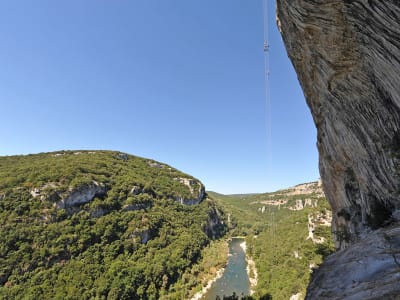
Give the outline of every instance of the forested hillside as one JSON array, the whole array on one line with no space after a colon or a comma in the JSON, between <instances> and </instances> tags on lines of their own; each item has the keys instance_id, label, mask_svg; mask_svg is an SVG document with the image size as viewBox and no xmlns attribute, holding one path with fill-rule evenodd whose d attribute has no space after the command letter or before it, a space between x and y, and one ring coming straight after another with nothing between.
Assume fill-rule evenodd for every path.
<instances>
[{"instance_id":1,"label":"forested hillside","mask_svg":"<svg viewBox=\"0 0 400 300\"><path fill-rule=\"evenodd\" d=\"M274 193L247 195L232 195L228 196L210 192L208 193L223 207L228 219L228 224L233 235L245 235L246 239L248 254L255 260L258 276L258 281L253 298L258 299L267 299L288 300L293 296L297 299L303 299L313 271L321 263L323 258L333 252L334 248L331 236L330 228L331 214L330 209L319 184L315 183L302 184L290 189L278 191Z\"/></svg>"},{"instance_id":2,"label":"forested hillside","mask_svg":"<svg viewBox=\"0 0 400 300\"><path fill-rule=\"evenodd\" d=\"M211 241L225 233L224 214L214 202L207 198L203 186L198 180L167 165L150 160L112 151L63 151L33 155L0 157L0 299L180 299L192 295L197 291L204 273L225 263L225 257L214 250L222 245ZM212 264L204 256L212 256Z\"/></svg>"}]
</instances>

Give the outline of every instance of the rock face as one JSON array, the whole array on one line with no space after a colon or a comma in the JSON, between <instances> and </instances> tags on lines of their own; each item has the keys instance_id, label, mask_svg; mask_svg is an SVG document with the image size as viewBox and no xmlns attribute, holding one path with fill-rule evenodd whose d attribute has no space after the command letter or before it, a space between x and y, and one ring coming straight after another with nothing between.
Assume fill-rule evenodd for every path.
<instances>
[{"instance_id":1,"label":"rock face","mask_svg":"<svg viewBox=\"0 0 400 300\"><path fill-rule=\"evenodd\" d=\"M320 155L320 171L324 190L334 212L333 231L338 233L335 238L346 236L346 241L341 241L340 246L344 248L357 240L372 229L377 229L389 219L394 211L400 209L399 193L400 189L399 165L400 151L400 2L396 0L386 1L376 1L358 0L353 1L331 0L277 0L278 23L290 58L295 68L316 125L318 132L318 147Z\"/></svg>"},{"instance_id":2,"label":"rock face","mask_svg":"<svg viewBox=\"0 0 400 300\"><path fill-rule=\"evenodd\" d=\"M400 226L396 221L400 206L400 11L400 2L396 0L379 1L375 0L277 0L277 21L289 56L294 66L318 131L318 148L320 156L320 171L324 190L333 211L332 229L339 252L330 258L317 272L308 292L307 299L399 299L399 287L398 283L400 270L399 259L400 248L398 227L386 227L392 222L392 226ZM395 242L388 242L387 235Z\"/></svg>"},{"instance_id":3,"label":"rock face","mask_svg":"<svg viewBox=\"0 0 400 300\"><path fill-rule=\"evenodd\" d=\"M372 233L367 237L359 242L348 248L340 251L328 257L315 275L308 289L307 299L352 299L356 300L361 299L400 299L400 233L400 226L395 227L383 228Z\"/></svg>"},{"instance_id":4,"label":"rock face","mask_svg":"<svg viewBox=\"0 0 400 300\"><path fill-rule=\"evenodd\" d=\"M210 237L214 238L218 238L224 235L226 228L226 227L222 219L223 219L223 212L217 208L216 207L212 207L208 212L208 219L207 223L203 225L203 231ZM228 218L229 220L229 215Z\"/></svg>"},{"instance_id":5,"label":"rock face","mask_svg":"<svg viewBox=\"0 0 400 300\"><path fill-rule=\"evenodd\" d=\"M183 184L189 189L190 193L193 197L187 198L180 196L176 198L177 199L175 200L184 205L196 205L200 203L205 197L205 188L203 184L197 180L193 179L185 178L175 178L175 180Z\"/></svg>"},{"instance_id":6,"label":"rock face","mask_svg":"<svg viewBox=\"0 0 400 300\"><path fill-rule=\"evenodd\" d=\"M67 195L67 196L55 204L57 208L67 208L79 204L83 204L92 201L95 196L103 196L106 192L106 187L102 184L97 183L94 180L91 184L82 186L82 187L75 189L71 189Z\"/></svg>"}]
</instances>

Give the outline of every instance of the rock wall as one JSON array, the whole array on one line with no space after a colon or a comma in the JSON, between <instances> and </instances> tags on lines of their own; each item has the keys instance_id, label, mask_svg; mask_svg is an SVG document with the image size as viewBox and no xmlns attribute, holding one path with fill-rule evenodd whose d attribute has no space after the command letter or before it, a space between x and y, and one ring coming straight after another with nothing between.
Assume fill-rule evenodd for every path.
<instances>
[{"instance_id":1,"label":"rock wall","mask_svg":"<svg viewBox=\"0 0 400 300\"><path fill-rule=\"evenodd\" d=\"M216 207L210 207L208 211L208 218L207 222L203 225L203 232L204 232L211 238L218 238L222 237L225 233L227 228L223 220L223 211Z\"/></svg>"},{"instance_id":2,"label":"rock wall","mask_svg":"<svg viewBox=\"0 0 400 300\"><path fill-rule=\"evenodd\" d=\"M184 178L175 178L175 180L180 182L180 183L185 185L189 190L191 195L191 197L187 198L180 196L176 197L176 201L184 205L196 205L200 203L205 197L205 188L203 184L199 181L194 179Z\"/></svg>"},{"instance_id":3,"label":"rock wall","mask_svg":"<svg viewBox=\"0 0 400 300\"><path fill-rule=\"evenodd\" d=\"M369 236L348 248L334 254L326 259L324 263L315 274L307 292L307 299L326 299L333 300L352 299L356 300L361 299L377 299L381 300L400 299L400 255L399 251L400 247L400 226L383 228L373 232Z\"/></svg>"},{"instance_id":4,"label":"rock wall","mask_svg":"<svg viewBox=\"0 0 400 300\"><path fill-rule=\"evenodd\" d=\"M91 184L82 186L78 188L73 189L71 188L65 197L54 205L58 208L66 208L71 207L75 205L87 203L93 200L94 196L100 196L105 194L107 189L104 184L98 183L94 181Z\"/></svg>"},{"instance_id":5,"label":"rock wall","mask_svg":"<svg viewBox=\"0 0 400 300\"><path fill-rule=\"evenodd\" d=\"M277 21L289 56L295 68L318 131L318 140L317 144L320 156L320 171L324 190L333 210L333 230L337 247L343 249L361 239L371 231L381 227L391 219L393 212L400 209L400 168L399 164L400 152L400 2L396 0L356 0L352 1L336 0L277 0Z\"/></svg>"},{"instance_id":6,"label":"rock wall","mask_svg":"<svg viewBox=\"0 0 400 300\"><path fill-rule=\"evenodd\" d=\"M320 171L324 190L333 212L332 228L338 252L328 258L313 275L313 279L308 288L306 299L400 299L400 210L400 24L400 0L277 0L277 21L289 56L294 66L317 128L318 136L317 146L320 154Z\"/></svg>"}]
</instances>

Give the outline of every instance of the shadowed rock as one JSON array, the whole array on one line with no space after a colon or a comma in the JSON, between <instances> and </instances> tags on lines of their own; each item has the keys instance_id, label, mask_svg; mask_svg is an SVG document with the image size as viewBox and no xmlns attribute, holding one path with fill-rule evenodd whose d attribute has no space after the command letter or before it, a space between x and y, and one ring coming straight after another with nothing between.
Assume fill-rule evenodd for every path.
<instances>
[{"instance_id":1,"label":"shadowed rock","mask_svg":"<svg viewBox=\"0 0 400 300\"><path fill-rule=\"evenodd\" d=\"M295 68L318 131L318 148L320 156L320 171L324 190L334 212L333 231L347 234L349 241L336 241L337 247L344 248L370 230L380 228L391 216L392 212L400 208L399 194L400 190L399 164L400 152L400 5L398 1L387 1L278 0L277 4L278 22L289 56Z\"/></svg>"},{"instance_id":2,"label":"shadowed rock","mask_svg":"<svg viewBox=\"0 0 400 300\"><path fill-rule=\"evenodd\" d=\"M307 299L399 299L400 268L398 264L399 243L385 240L387 235L397 241L400 234L397 223L400 206L400 26L400 2L396 0L381 1L375 0L356 0L352 1L334 0L277 0L278 24L289 56L294 66L317 128L318 136L317 144L320 156L320 170L324 190L333 211L332 227L337 248L343 250L330 257L316 273L308 291Z\"/></svg>"}]
</instances>

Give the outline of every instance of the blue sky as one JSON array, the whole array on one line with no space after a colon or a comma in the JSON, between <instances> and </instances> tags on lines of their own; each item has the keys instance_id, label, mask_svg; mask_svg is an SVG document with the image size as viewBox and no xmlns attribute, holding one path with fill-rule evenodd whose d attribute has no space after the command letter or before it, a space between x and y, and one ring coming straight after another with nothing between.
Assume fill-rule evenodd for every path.
<instances>
[{"instance_id":1,"label":"blue sky","mask_svg":"<svg viewBox=\"0 0 400 300\"><path fill-rule=\"evenodd\" d=\"M274 1L269 1L271 118L267 119L264 78L263 29L262 0L207 0L199 1L177 0L170 1L152 0L75 0L61 1L45 0L31 1L0 1L0 141L0 155L24 154L69 149L110 149L155 159L169 164L202 180L208 189L224 193L264 192L318 179L318 157L316 147L316 131L294 72L276 28ZM271 124L271 143L267 142L268 124Z\"/></svg>"}]
</instances>

